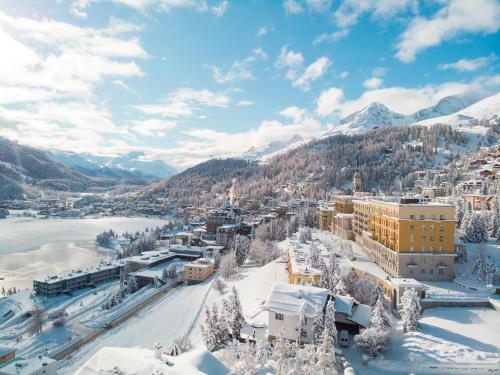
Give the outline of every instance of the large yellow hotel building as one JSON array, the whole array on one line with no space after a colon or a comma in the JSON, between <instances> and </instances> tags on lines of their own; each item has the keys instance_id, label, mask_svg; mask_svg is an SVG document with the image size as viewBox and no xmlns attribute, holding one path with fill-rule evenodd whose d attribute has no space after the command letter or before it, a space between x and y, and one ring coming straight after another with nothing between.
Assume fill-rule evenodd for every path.
<instances>
[{"instance_id":1,"label":"large yellow hotel building","mask_svg":"<svg viewBox=\"0 0 500 375\"><path fill-rule=\"evenodd\" d=\"M454 240L455 218L455 207L452 205L421 201L417 198L402 198L397 201L389 201L378 199L357 200L353 199L354 209L352 226L356 242L363 247L370 257L390 275L394 277L407 277L422 280L453 280L454 273L455 244Z\"/></svg>"}]
</instances>

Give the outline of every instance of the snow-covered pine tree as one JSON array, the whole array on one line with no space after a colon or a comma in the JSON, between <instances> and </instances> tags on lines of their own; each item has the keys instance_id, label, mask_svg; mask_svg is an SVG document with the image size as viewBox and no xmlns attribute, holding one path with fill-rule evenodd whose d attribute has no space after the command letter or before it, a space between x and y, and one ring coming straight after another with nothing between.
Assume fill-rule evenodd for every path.
<instances>
[{"instance_id":1,"label":"snow-covered pine tree","mask_svg":"<svg viewBox=\"0 0 500 375\"><path fill-rule=\"evenodd\" d=\"M214 265L216 269L219 268L220 263L221 259L221 257L219 249L214 249L212 253L212 257L214 261Z\"/></svg>"},{"instance_id":2,"label":"snow-covered pine tree","mask_svg":"<svg viewBox=\"0 0 500 375\"><path fill-rule=\"evenodd\" d=\"M313 318L313 322L312 329L314 343L318 343L321 335L324 329L324 314L322 308L322 307L319 302L316 305L315 309L315 313Z\"/></svg>"},{"instance_id":3,"label":"snow-covered pine tree","mask_svg":"<svg viewBox=\"0 0 500 375\"><path fill-rule=\"evenodd\" d=\"M232 287L232 292L229 298L229 320L230 318L229 324L234 338L239 338L242 326L244 319L241 303L239 297L238 292L235 286Z\"/></svg>"},{"instance_id":4,"label":"snow-covered pine tree","mask_svg":"<svg viewBox=\"0 0 500 375\"><path fill-rule=\"evenodd\" d=\"M461 227L462 221L464 217L465 210L464 203L463 199L459 199L456 204L456 227L459 228Z\"/></svg>"},{"instance_id":5,"label":"snow-covered pine tree","mask_svg":"<svg viewBox=\"0 0 500 375\"><path fill-rule=\"evenodd\" d=\"M332 285L331 280L332 279L331 274L330 268L328 267L324 264L322 264L320 270L321 270L321 274L319 282L319 287L324 288L331 290L330 289Z\"/></svg>"},{"instance_id":6,"label":"snow-covered pine tree","mask_svg":"<svg viewBox=\"0 0 500 375\"><path fill-rule=\"evenodd\" d=\"M214 351L217 347L217 340L215 332L215 328L213 324L214 322L212 315L208 307L206 307L205 312L205 322L201 325L202 337L205 345L209 351Z\"/></svg>"},{"instance_id":7,"label":"snow-covered pine tree","mask_svg":"<svg viewBox=\"0 0 500 375\"><path fill-rule=\"evenodd\" d=\"M135 293L137 291L138 287L137 282L135 276L131 275L129 275L127 282L127 290L129 294Z\"/></svg>"},{"instance_id":8,"label":"snow-covered pine tree","mask_svg":"<svg viewBox=\"0 0 500 375\"><path fill-rule=\"evenodd\" d=\"M487 241L488 235L487 227L485 219L483 213L473 212L467 222L464 231L465 239L470 242L474 243L478 243Z\"/></svg>"},{"instance_id":9,"label":"snow-covered pine tree","mask_svg":"<svg viewBox=\"0 0 500 375\"><path fill-rule=\"evenodd\" d=\"M248 238L242 235L236 234L234 238L232 240L230 245L232 249L235 253L237 265L240 266L244 263L247 258L250 246L250 243Z\"/></svg>"},{"instance_id":10,"label":"snow-covered pine tree","mask_svg":"<svg viewBox=\"0 0 500 375\"><path fill-rule=\"evenodd\" d=\"M282 333L280 333L280 337L275 341L274 351L273 356L276 362L277 368L277 375L286 374L287 365L287 361L290 355L291 348L289 342L284 338Z\"/></svg>"},{"instance_id":11,"label":"snow-covered pine tree","mask_svg":"<svg viewBox=\"0 0 500 375\"><path fill-rule=\"evenodd\" d=\"M405 291L401 299L402 305L401 311L401 315L403 326L405 332L411 332L417 330L419 326L419 320L421 311L418 293L412 288Z\"/></svg>"},{"instance_id":12,"label":"snow-covered pine tree","mask_svg":"<svg viewBox=\"0 0 500 375\"><path fill-rule=\"evenodd\" d=\"M490 216L488 224L488 233L491 238L495 239L497 238L499 222L499 217L498 219L499 214L498 209L495 204L495 208L490 214Z\"/></svg>"},{"instance_id":13,"label":"snow-covered pine tree","mask_svg":"<svg viewBox=\"0 0 500 375\"><path fill-rule=\"evenodd\" d=\"M383 305L382 298L379 293L377 300L374 305L372 309L371 324L374 327L378 327L385 328L391 330L391 321L389 316Z\"/></svg>"},{"instance_id":14,"label":"snow-covered pine tree","mask_svg":"<svg viewBox=\"0 0 500 375\"><path fill-rule=\"evenodd\" d=\"M347 289L342 278L340 276L335 286L333 291L335 295L339 295L343 296L347 294Z\"/></svg>"},{"instance_id":15,"label":"snow-covered pine tree","mask_svg":"<svg viewBox=\"0 0 500 375\"><path fill-rule=\"evenodd\" d=\"M316 268L320 266L320 253L319 249L315 244L311 244L310 247L310 256L309 254L310 263L311 267Z\"/></svg>"},{"instance_id":16,"label":"snow-covered pine tree","mask_svg":"<svg viewBox=\"0 0 500 375\"><path fill-rule=\"evenodd\" d=\"M464 213L461 221L461 225L460 229L463 231L465 231L466 227L467 227L468 223L472 217L473 212L472 205L470 202L466 202L465 205L464 209Z\"/></svg>"},{"instance_id":17,"label":"snow-covered pine tree","mask_svg":"<svg viewBox=\"0 0 500 375\"><path fill-rule=\"evenodd\" d=\"M306 324L305 309L305 303L303 303L301 307L299 312L296 326L297 336L297 342L300 346L302 335L303 330Z\"/></svg>"},{"instance_id":18,"label":"snow-covered pine tree","mask_svg":"<svg viewBox=\"0 0 500 375\"><path fill-rule=\"evenodd\" d=\"M296 215L295 215L290 218L290 219L287 226L287 235L290 239L293 235L293 234L297 232L299 227L299 221Z\"/></svg>"},{"instance_id":19,"label":"snow-covered pine tree","mask_svg":"<svg viewBox=\"0 0 500 375\"><path fill-rule=\"evenodd\" d=\"M496 272L496 264L494 259L490 256L489 255L486 259L485 266L485 281L486 285L493 285L494 280Z\"/></svg>"},{"instance_id":20,"label":"snow-covered pine tree","mask_svg":"<svg viewBox=\"0 0 500 375\"><path fill-rule=\"evenodd\" d=\"M331 374L335 364L335 349L331 339L330 334L326 326L321 335L320 339L321 345L317 348L318 356L318 365L320 369L323 369L324 373Z\"/></svg>"},{"instance_id":21,"label":"snow-covered pine tree","mask_svg":"<svg viewBox=\"0 0 500 375\"><path fill-rule=\"evenodd\" d=\"M324 325L327 330L332 341L332 344L335 345L337 341L337 331L335 323L335 303L332 299L328 301L326 309L324 321Z\"/></svg>"}]
</instances>

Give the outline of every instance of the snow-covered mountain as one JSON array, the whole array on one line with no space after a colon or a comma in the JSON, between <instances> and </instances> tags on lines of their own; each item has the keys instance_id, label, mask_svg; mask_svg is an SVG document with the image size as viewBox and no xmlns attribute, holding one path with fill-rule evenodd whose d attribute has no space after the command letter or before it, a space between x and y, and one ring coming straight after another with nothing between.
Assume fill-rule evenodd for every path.
<instances>
[{"instance_id":1,"label":"snow-covered mountain","mask_svg":"<svg viewBox=\"0 0 500 375\"><path fill-rule=\"evenodd\" d=\"M477 133L483 133L487 131L487 128L481 124L481 120L490 120L495 117L500 118L500 92L494 95L483 99L469 106L454 113L443 116L435 117L416 122L413 125L419 125L430 126L436 124L446 124L461 131Z\"/></svg>"},{"instance_id":2,"label":"snow-covered mountain","mask_svg":"<svg viewBox=\"0 0 500 375\"><path fill-rule=\"evenodd\" d=\"M434 106L417 111L412 117L415 118L415 121L419 121L441 116L448 115L459 111L475 103L475 101L461 96L450 96L443 98Z\"/></svg>"},{"instance_id":3,"label":"snow-covered mountain","mask_svg":"<svg viewBox=\"0 0 500 375\"><path fill-rule=\"evenodd\" d=\"M151 161L142 159L144 155L142 152L133 152L116 157L99 156L88 154L80 154L72 152L55 150L51 150L46 152L50 158L62 164L68 168L75 169L92 176L103 176L117 178L137 178L135 177L154 179L159 179L168 177L176 173L175 169L164 162L159 160L153 160Z\"/></svg>"},{"instance_id":4,"label":"snow-covered mountain","mask_svg":"<svg viewBox=\"0 0 500 375\"><path fill-rule=\"evenodd\" d=\"M255 147L253 146L247 150L244 154L241 155L241 158L252 161L255 160L265 160L280 152L283 152L289 148L297 147L305 141L304 138L296 134L290 140L282 142L272 142L264 146L260 147Z\"/></svg>"},{"instance_id":5,"label":"snow-covered mountain","mask_svg":"<svg viewBox=\"0 0 500 375\"><path fill-rule=\"evenodd\" d=\"M377 128L409 124L413 120L411 116L406 116L392 111L382 104L377 102L374 102L366 107L348 116L342 120L340 122L329 134L339 134L337 133L350 134Z\"/></svg>"},{"instance_id":6,"label":"snow-covered mountain","mask_svg":"<svg viewBox=\"0 0 500 375\"><path fill-rule=\"evenodd\" d=\"M377 128L406 125L432 125L438 123L448 124L463 131L481 133L487 132L487 128L479 125L480 119L490 119L496 115L500 116L500 93L478 101L473 99L461 96L450 96L443 98L433 106L422 109L410 115L405 115L392 111L383 104L375 102L343 119L329 131L325 133L324 137L340 134L354 134ZM262 147L251 147L240 157L249 160L266 160L279 153L284 152L303 145L313 140L313 138L304 139L296 134L291 140L284 142L272 142Z\"/></svg>"}]
</instances>

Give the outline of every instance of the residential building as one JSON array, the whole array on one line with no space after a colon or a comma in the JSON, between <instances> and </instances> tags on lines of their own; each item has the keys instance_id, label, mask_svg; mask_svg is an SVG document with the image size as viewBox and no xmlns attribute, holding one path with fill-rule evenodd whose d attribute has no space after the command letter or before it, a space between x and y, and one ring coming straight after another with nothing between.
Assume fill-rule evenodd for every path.
<instances>
[{"instance_id":1,"label":"residential building","mask_svg":"<svg viewBox=\"0 0 500 375\"><path fill-rule=\"evenodd\" d=\"M53 296L65 293L70 293L76 290L88 287L93 287L98 284L118 278L121 270L124 266L124 262L110 262L96 267L83 270L82 269L74 270L65 274L48 276L45 279L37 278L33 280L33 288L37 295Z\"/></svg>"},{"instance_id":2,"label":"residential building","mask_svg":"<svg viewBox=\"0 0 500 375\"><path fill-rule=\"evenodd\" d=\"M184 274L185 280L189 283L194 283L202 281L207 279L213 274L215 269L214 260L206 258L200 258L184 266Z\"/></svg>"},{"instance_id":3,"label":"residential building","mask_svg":"<svg viewBox=\"0 0 500 375\"><path fill-rule=\"evenodd\" d=\"M333 224L334 218L336 212L334 207L329 205L330 206L322 206L318 207L317 213L318 217L318 226L320 230L329 231L331 230Z\"/></svg>"},{"instance_id":4,"label":"residential building","mask_svg":"<svg viewBox=\"0 0 500 375\"><path fill-rule=\"evenodd\" d=\"M289 276L289 282L292 284L308 284L319 281L322 273L319 269L312 266L310 262L310 245L300 243L297 241L291 241L288 248L288 261L287 268Z\"/></svg>"},{"instance_id":5,"label":"residential building","mask_svg":"<svg viewBox=\"0 0 500 375\"><path fill-rule=\"evenodd\" d=\"M211 210L207 213L206 222L206 227L207 233L212 234L216 234L217 228L225 224L231 224L235 223L235 217L234 213L228 210Z\"/></svg>"},{"instance_id":6,"label":"residential building","mask_svg":"<svg viewBox=\"0 0 500 375\"><path fill-rule=\"evenodd\" d=\"M402 198L397 201L374 199L363 201L354 200L354 214L353 227L356 242L362 246L370 257L386 272L393 277L414 278L420 280L452 280L454 276L455 245L454 241L455 219L455 206L448 204L422 201L417 198Z\"/></svg>"},{"instance_id":7,"label":"residential building","mask_svg":"<svg viewBox=\"0 0 500 375\"><path fill-rule=\"evenodd\" d=\"M313 339L312 326L317 304L325 312L328 301L333 300L336 308L335 317L337 329L346 329L354 333L358 333L360 328L369 327L371 316L371 307L358 303L354 298L345 296L335 296L327 289L309 286L280 283L275 283L272 288L263 306L263 310L268 311L268 338L272 340L282 337L294 341L300 338L301 343L311 343ZM305 324L301 332L297 332L297 323L301 312L305 315Z\"/></svg>"},{"instance_id":8,"label":"residential building","mask_svg":"<svg viewBox=\"0 0 500 375\"><path fill-rule=\"evenodd\" d=\"M239 233L241 226L241 224L226 224L217 228L216 233L216 244L220 246L228 247L231 240L234 236Z\"/></svg>"}]
</instances>

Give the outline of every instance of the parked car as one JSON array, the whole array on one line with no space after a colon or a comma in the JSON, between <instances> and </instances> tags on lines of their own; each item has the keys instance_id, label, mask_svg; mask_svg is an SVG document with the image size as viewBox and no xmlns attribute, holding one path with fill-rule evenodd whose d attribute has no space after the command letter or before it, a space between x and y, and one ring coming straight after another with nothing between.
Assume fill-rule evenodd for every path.
<instances>
[{"instance_id":1,"label":"parked car","mask_svg":"<svg viewBox=\"0 0 500 375\"><path fill-rule=\"evenodd\" d=\"M347 330L341 330L340 332L339 341L340 345L346 347L350 346L349 345L349 334Z\"/></svg>"}]
</instances>

